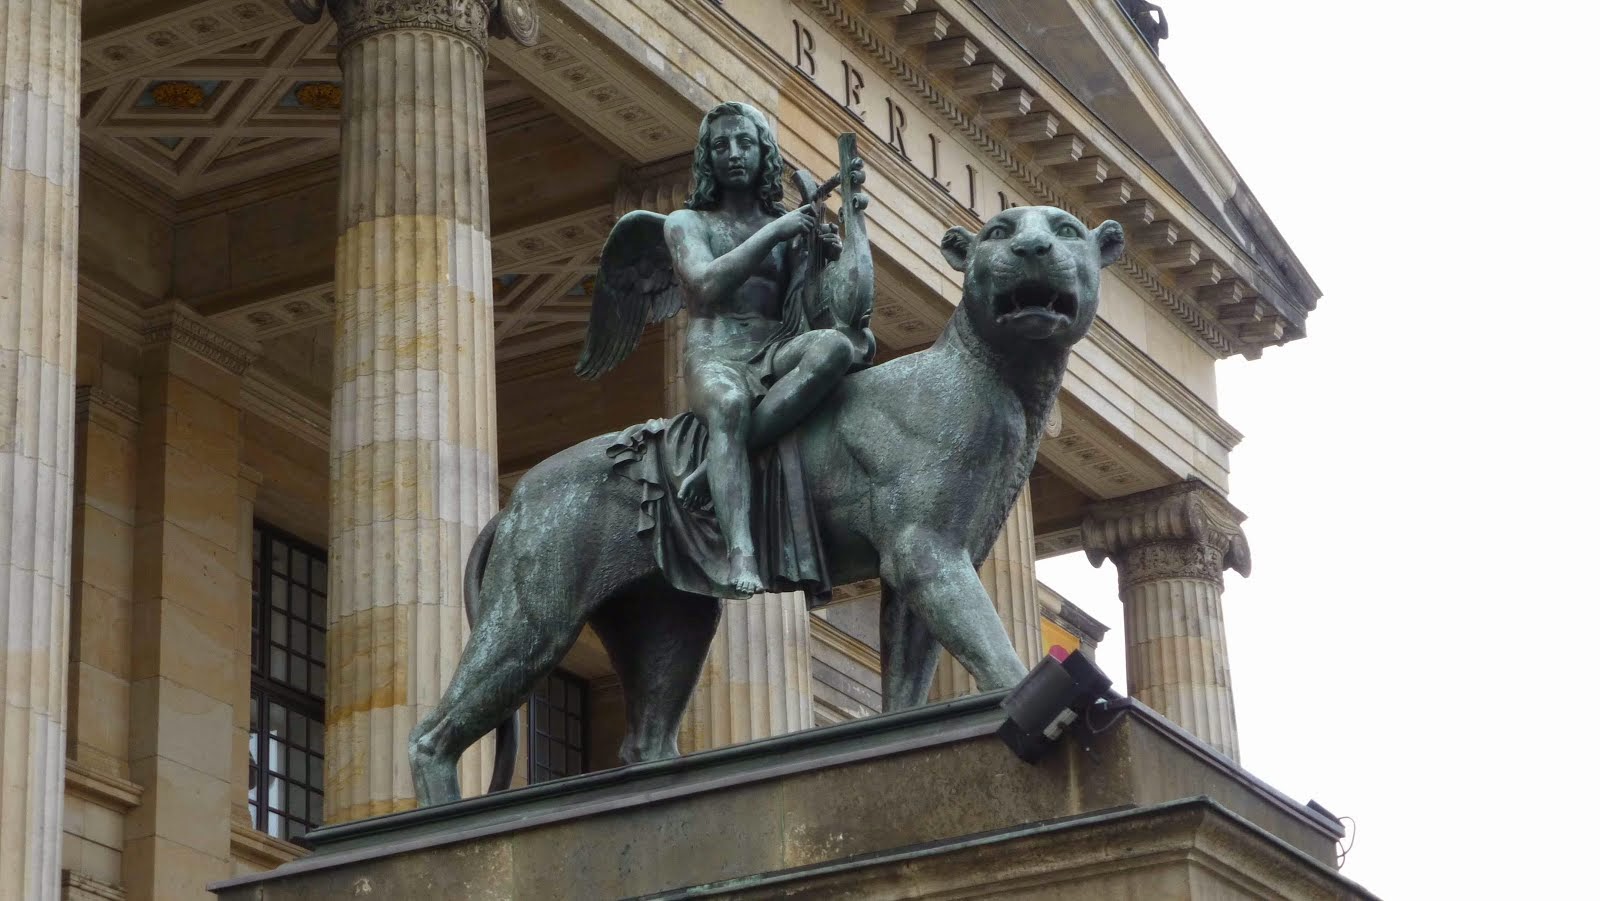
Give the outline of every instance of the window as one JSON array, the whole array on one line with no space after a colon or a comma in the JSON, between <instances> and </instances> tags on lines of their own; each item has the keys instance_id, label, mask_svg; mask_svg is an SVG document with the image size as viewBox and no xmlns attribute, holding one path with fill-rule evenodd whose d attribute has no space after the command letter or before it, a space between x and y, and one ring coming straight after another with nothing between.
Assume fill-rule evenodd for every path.
<instances>
[{"instance_id":1,"label":"window","mask_svg":"<svg viewBox=\"0 0 1600 901\"><path fill-rule=\"evenodd\" d=\"M254 530L252 578L252 646L249 809L255 828L288 841L298 839L323 821L324 700L326 676L327 580L326 556L321 550L258 521Z\"/></svg>"},{"instance_id":2,"label":"window","mask_svg":"<svg viewBox=\"0 0 1600 901\"><path fill-rule=\"evenodd\" d=\"M561 670L555 670L538 681L527 706L532 722L525 733L530 736L527 761L530 784L581 774L587 768L586 745L588 695L586 682Z\"/></svg>"}]
</instances>

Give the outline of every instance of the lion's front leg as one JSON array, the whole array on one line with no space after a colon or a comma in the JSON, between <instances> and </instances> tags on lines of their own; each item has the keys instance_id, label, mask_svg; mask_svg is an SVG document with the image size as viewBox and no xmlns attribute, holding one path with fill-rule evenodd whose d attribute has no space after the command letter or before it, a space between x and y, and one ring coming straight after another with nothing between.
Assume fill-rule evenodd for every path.
<instances>
[{"instance_id":1,"label":"lion's front leg","mask_svg":"<svg viewBox=\"0 0 1600 901\"><path fill-rule=\"evenodd\" d=\"M928 536L915 536L899 542L893 550L881 554L881 575L884 582L927 627L935 640L946 649L974 676L981 691L1010 688L1028 673L1016 652L992 603L967 555Z\"/></svg>"}]
</instances>

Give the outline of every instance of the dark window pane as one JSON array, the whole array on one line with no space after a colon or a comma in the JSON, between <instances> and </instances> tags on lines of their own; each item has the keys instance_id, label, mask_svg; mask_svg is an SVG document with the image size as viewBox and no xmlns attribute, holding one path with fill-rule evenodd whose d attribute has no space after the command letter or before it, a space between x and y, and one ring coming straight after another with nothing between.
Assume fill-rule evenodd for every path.
<instances>
[{"instance_id":1,"label":"dark window pane","mask_svg":"<svg viewBox=\"0 0 1600 901\"><path fill-rule=\"evenodd\" d=\"M276 703L268 703L268 730L273 737L280 738L285 737L287 733L287 709L281 705Z\"/></svg>"},{"instance_id":2,"label":"dark window pane","mask_svg":"<svg viewBox=\"0 0 1600 901\"><path fill-rule=\"evenodd\" d=\"M297 550L292 553L292 558L291 575L294 581L304 584L308 581L308 559L306 554L302 551Z\"/></svg>"},{"instance_id":3,"label":"dark window pane","mask_svg":"<svg viewBox=\"0 0 1600 901\"><path fill-rule=\"evenodd\" d=\"M324 727L321 722L313 721L309 724L309 738L308 745L310 750L314 753L321 754L323 751L323 735Z\"/></svg>"},{"instance_id":4,"label":"dark window pane","mask_svg":"<svg viewBox=\"0 0 1600 901\"><path fill-rule=\"evenodd\" d=\"M291 623L289 640L288 644L295 653L305 655L309 650L309 641L307 633L307 627L304 622L297 620Z\"/></svg>"},{"instance_id":5,"label":"dark window pane","mask_svg":"<svg viewBox=\"0 0 1600 901\"><path fill-rule=\"evenodd\" d=\"M323 796L318 793L313 793L310 798L310 814L309 819L314 824L320 824L323 820Z\"/></svg>"},{"instance_id":6,"label":"dark window pane","mask_svg":"<svg viewBox=\"0 0 1600 901\"><path fill-rule=\"evenodd\" d=\"M271 640L278 644L288 644L288 619L286 615L276 612L272 614L272 621Z\"/></svg>"},{"instance_id":7,"label":"dark window pane","mask_svg":"<svg viewBox=\"0 0 1600 901\"><path fill-rule=\"evenodd\" d=\"M310 676L307 691L316 697L321 698L325 696L325 682L324 667L314 664L310 666Z\"/></svg>"},{"instance_id":8,"label":"dark window pane","mask_svg":"<svg viewBox=\"0 0 1600 901\"><path fill-rule=\"evenodd\" d=\"M290 656L289 682L293 687L303 690L308 688L307 664L304 658L299 656Z\"/></svg>"},{"instance_id":9,"label":"dark window pane","mask_svg":"<svg viewBox=\"0 0 1600 901\"><path fill-rule=\"evenodd\" d=\"M287 557L288 549L286 545L279 541L271 541L271 554L272 568L275 572L284 573L287 571Z\"/></svg>"},{"instance_id":10,"label":"dark window pane","mask_svg":"<svg viewBox=\"0 0 1600 901\"><path fill-rule=\"evenodd\" d=\"M310 582L311 586L316 592L325 593L326 589L326 565L321 559L313 559L311 566L311 578Z\"/></svg>"},{"instance_id":11,"label":"dark window pane","mask_svg":"<svg viewBox=\"0 0 1600 901\"><path fill-rule=\"evenodd\" d=\"M312 660L318 662L322 662L326 660L325 633L313 628L310 632L309 655Z\"/></svg>"},{"instance_id":12,"label":"dark window pane","mask_svg":"<svg viewBox=\"0 0 1600 901\"><path fill-rule=\"evenodd\" d=\"M309 604L307 590L300 586L296 585L291 587L291 605L290 610L293 616L304 619L309 617Z\"/></svg>"},{"instance_id":13,"label":"dark window pane","mask_svg":"<svg viewBox=\"0 0 1600 901\"><path fill-rule=\"evenodd\" d=\"M287 599L288 586L286 581L281 577L275 575L272 579L272 593L271 602L274 607L280 609L287 609L288 603Z\"/></svg>"},{"instance_id":14,"label":"dark window pane","mask_svg":"<svg viewBox=\"0 0 1600 901\"><path fill-rule=\"evenodd\" d=\"M289 752L289 765L288 775L290 779L303 784L308 781L307 768L307 756L305 752L297 749L291 748Z\"/></svg>"},{"instance_id":15,"label":"dark window pane","mask_svg":"<svg viewBox=\"0 0 1600 901\"><path fill-rule=\"evenodd\" d=\"M582 711L582 687L577 681L569 681L566 687L566 709L570 712L577 713Z\"/></svg>"},{"instance_id":16,"label":"dark window pane","mask_svg":"<svg viewBox=\"0 0 1600 901\"><path fill-rule=\"evenodd\" d=\"M272 678L282 681L288 680L288 661L286 652L274 647L270 652L270 665L269 674Z\"/></svg>"},{"instance_id":17,"label":"dark window pane","mask_svg":"<svg viewBox=\"0 0 1600 901\"><path fill-rule=\"evenodd\" d=\"M308 775L308 784L314 791L321 792L323 789L323 769L324 761L319 757L312 757L311 764ZM320 823L320 815L313 819Z\"/></svg>"},{"instance_id":18,"label":"dark window pane","mask_svg":"<svg viewBox=\"0 0 1600 901\"><path fill-rule=\"evenodd\" d=\"M306 718L299 713L291 712L288 719L288 736L290 743L300 746L306 745Z\"/></svg>"},{"instance_id":19,"label":"dark window pane","mask_svg":"<svg viewBox=\"0 0 1600 901\"><path fill-rule=\"evenodd\" d=\"M313 594L311 601L311 613L310 620L313 624L326 629L327 623L326 608L327 606L325 597L320 594Z\"/></svg>"}]
</instances>

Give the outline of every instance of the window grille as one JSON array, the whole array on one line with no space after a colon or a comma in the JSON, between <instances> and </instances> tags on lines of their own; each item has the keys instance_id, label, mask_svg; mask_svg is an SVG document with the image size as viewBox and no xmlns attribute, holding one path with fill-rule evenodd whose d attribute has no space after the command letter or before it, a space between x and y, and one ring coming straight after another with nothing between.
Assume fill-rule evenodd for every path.
<instances>
[{"instance_id":1,"label":"window grille","mask_svg":"<svg viewBox=\"0 0 1600 901\"><path fill-rule=\"evenodd\" d=\"M588 688L584 681L561 670L555 670L540 680L535 686L526 709L531 720L524 734L529 735L527 761L530 784L581 774L587 767Z\"/></svg>"},{"instance_id":2,"label":"window grille","mask_svg":"<svg viewBox=\"0 0 1600 901\"><path fill-rule=\"evenodd\" d=\"M255 828L279 838L295 841L323 822L324 768L324 700L326 685L327 565L324 551L259 521L254 528L252 578L252 646L249 808Z\"/></svg>"}]
</instances>

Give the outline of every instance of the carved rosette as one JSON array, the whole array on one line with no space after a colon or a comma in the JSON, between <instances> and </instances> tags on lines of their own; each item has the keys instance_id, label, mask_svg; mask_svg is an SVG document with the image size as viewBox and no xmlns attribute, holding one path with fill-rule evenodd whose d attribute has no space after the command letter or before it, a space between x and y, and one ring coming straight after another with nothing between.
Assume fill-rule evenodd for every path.
<instances>
[{"instance_id":1,"label":"carved rosette","mask_svg":"<svg viewBox=\"0 0 1600 901\"><path fill-rule=\"evenodd\" d=\"M1123 589L1154 579L1197 578L1220 584L1224 570L1231 568L1247 577L1251 568L1249 547L1240 525L1245 516L1214 491L1200 483L1190 481L1098 504L1090 509L1082 525L1083 546L1089 561L1098 568L1108 557L1116 560Z\"/></svg>"},{"instance_id":2,"label":"carved rosette","mask_svg":"<svg viewBox=\"0 0 1600 901\"><path fill-rule=\"evenodd\" d=\"M307 24L318 22L326 6L338 25L340 49L375 34L393 30L433 30L461 37L485 55L489 37L504 37L530 47L537 38L538 17L532 0L285 0L286 6L295 17Z\"/></svg>"}]
</instances>

